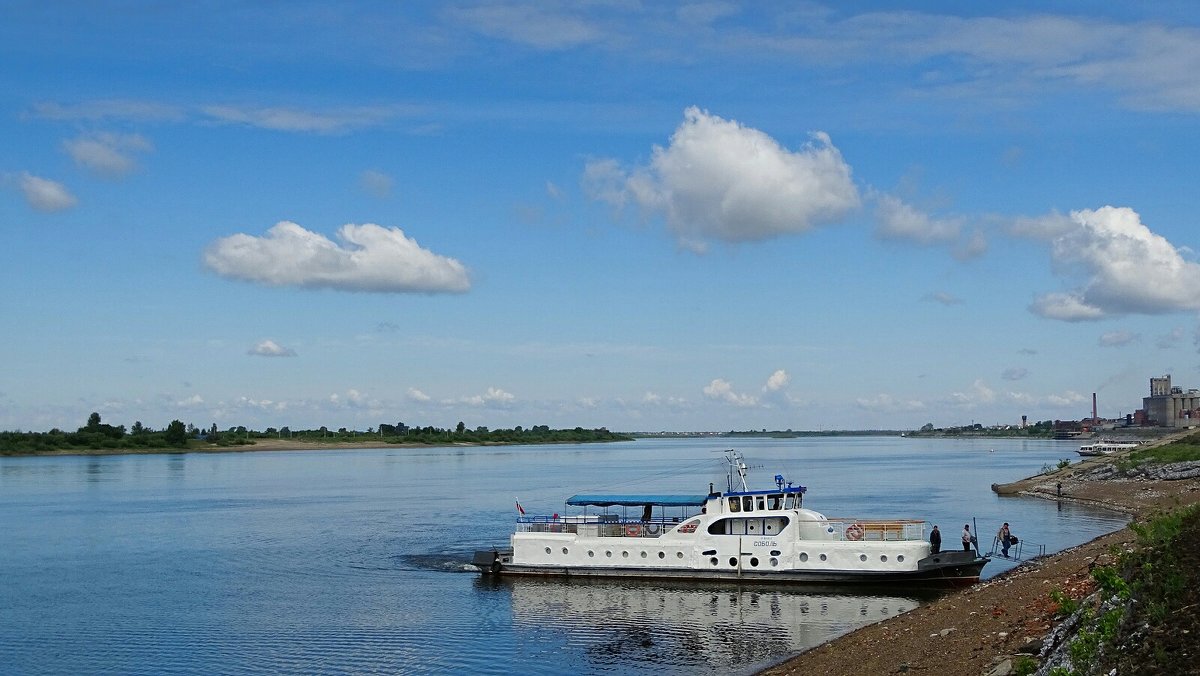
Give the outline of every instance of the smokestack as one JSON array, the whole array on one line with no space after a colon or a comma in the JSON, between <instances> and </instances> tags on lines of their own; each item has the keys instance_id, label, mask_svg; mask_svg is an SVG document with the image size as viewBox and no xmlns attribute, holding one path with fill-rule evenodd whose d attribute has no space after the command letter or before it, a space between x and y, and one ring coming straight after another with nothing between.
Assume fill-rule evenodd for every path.
<instances>
[{"instance_id":1,"label":"smokestack","mask_svg":"<svg viewBox=\"0 0 1200 676\"><path fill-rule=\"evenodd\" d=\"M1097 408L1097 394L1093 392L1093 396L1092 417L1093 421L1098 421Z\"/></svg>"}]
</instances>

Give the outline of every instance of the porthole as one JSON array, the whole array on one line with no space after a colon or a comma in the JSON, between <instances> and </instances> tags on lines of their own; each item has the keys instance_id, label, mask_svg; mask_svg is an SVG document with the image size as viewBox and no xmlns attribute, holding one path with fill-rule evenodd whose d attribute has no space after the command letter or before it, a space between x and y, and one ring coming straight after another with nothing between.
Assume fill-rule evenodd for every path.
<instances>
[{"instance_id":1,"label":"porthole","mask_svg":"<svg viewBox=\"0 0 1200 676\"><path fill-rule=\"evenodd\" d=\"M594 551L593 550L589 550L588 552L588 556L590 557L594 557L595 555Z\"/></svg>"},{"instance_id":2,"label":"porthole","mask_svg":"<svg viewBox=\"0 0 1200 676\"><path fill-rule=\"evenodd\" d=\"M730 557L729 561L729 565L732 567L737 567L738 563L738 561L737 557Z\"/></svg>"},{"instance_id":3,"label":"porthole","mask_svg":"<svg viewBox=\"0 0 1200 676\"><path fill-rule=\"evenodd\" d=\"M881 555L880 559L882 563L883 562L887 562L888 561L888 557L885 555Z\"/></svg>"},{"instance_id":4,"label":"porthole","mask_svg":"<svg viewBox=\"0 0 1200 676\"><path fill-rule=\"evenodd\" d=\"M799 560L802 562L807 562L809 557L807 553L803 552L799 555Z\"/></svg>"},{"instance_id":5,"label":"porthole","mask_svg":"<svg viewBox=\"0 0 1200 676\"><path fill-rule=\"evenodd\" d=\"M897 557L897 561L902 563L905 560L903 555L898 555Z\"/></svg>"},{"instance_id":6,"label":"porthole","mask_svg":"<svg viewBox=\"0 0 1200 676\"><path fill-rule=\"evenodd\" d=\"M752 557L750 560L750 565L753 567L757 567L759 564L759 559L756 557Z\"/></svg>"},{"instance_id":7,"label":"porthole","mask_svg":"<svg viewBox=\"0 0 1200 676\"><path fill-rule=\"evenodd\" d=\"M684 557L684 555L682 551L676 553L676 555L678 559L683 559Z\"/></svg>"},{"instance_id":8,"label":"porthole","mask_svg":"<svg viewBox=\"0 0 1200 676\"><path fill-rule=\"evenodd\" d=\"M717 566L719 564L719 560L715 557L711 557L710 561L713 566Z\"/></svg>"},{"instance_id":9,"label":"porthole","mask_svg":"<svg viewBox=\"0 0 1200 676\"><path fill-rule=\"evenodd\" d=\"M827 557L828 558L826 554L822 553L823 554L820 554L819 558L822 562L827 561Z\"/></svg>"},{"instance_id":10,"label":"porthole","mask_svg":"<svg viewBox=\"0 0 1200 676\"><path fill-rule=\"evenodd\" d=\"M567 547L563 547L562 549L562 553L563 555L567 555L569 552L568 548Z\"/></svg>"},{"instance_id":11,"label":"porthole","mask_svg":"<svg viewBox=\"0 0 1200 676\"><path fill-rule=\"evenodd\" d=\"M623 551L622 553L622 557L625 558L629 558L629 552L627 551Z\"/></svg>"},{"instance_id":12,"label":"porthole","mask_svg":"<svg viewBox=\"0 0 1200 676\"><path fill-rule=\"evenodd\" d=\"M863 554L860 554L860 561L865 562L867 559L867 555Z\"/></svg>"},{"instance_id":13,"label":"porthole","mask_svg":"<svg viewBox=\"0 0 1200 676\"><path fill-rule=\"evenodd\" d=\"M612 556L612 551L607 549L605 553L606 557L611 558Z\"/></svg>"},{"instance_id":14,"label":"porthole","mask_svg":"<svg viewBox=\"0 0 1200 676\"><path fill-rule=\"evenodd\" d=\"M648 555L646 551L642 551L640 554L641 558L645 559Z\"/></svg>"},{"instance_id":15,"label":"porthole","mask_svg":"<svg viewBox=\"0 0 1200 676\"><path fill-rule=\"evenodd\" d=\"M551 548L549 547L545 547L545 552L546 554L550 554L551 552Z\"/></svg>"},{"instance_id":16,"label":"porthole","mask_svg":"<svg viewBox=\"0 0 1200 676\"><path fill-rule=\"evenodd\" d=\"M665 552L661 551L657 554L660 559L664 559L665 557Z\"/></svg>"},{"instance_id":17,"label":"porthole","mask_svg":"<svg viewBox=\"0 0 1200 676\"><path fill-rule=\"evenodd\" d=\"M777 567L779 563L778 559L773 557L770 560L770 565L773 567Z\"/></svg>"}]
</instances>

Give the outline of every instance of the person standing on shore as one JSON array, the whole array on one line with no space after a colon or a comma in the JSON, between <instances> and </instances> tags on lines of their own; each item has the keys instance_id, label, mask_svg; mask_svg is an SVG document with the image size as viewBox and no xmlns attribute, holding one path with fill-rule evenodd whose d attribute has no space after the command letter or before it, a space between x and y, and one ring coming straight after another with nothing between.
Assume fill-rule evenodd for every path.
<instances>
[{"instance_id":1,"label":"person standing on shore","mask_svg":"<svg viewBox=\"0 0 1200 676\"><path fill-rule=\"evenodd\" d=\"M932 529L929 539L931 546L931 554L937 554L940 552L941 542L941 535L937 525L935 524Z\"/></svg>"},{"instance_id":2,"label":"person standing on shore","mask_svg":"<svg viewBox=\"0 0 1200 676\"><path fill-rule=\"evenodd\" d=\"M964 524L962 538L963 551L967 552L971 551L971 547L973 538L971 534L969 524Z\"/></svg>"},{"instance_id":3,"label":"person standing on shore","mask_svg":"<svg viewBox=\"0 0 1200 676\"><path fill-rule=\"evenodd\" d=\"M1004 522L997 535L1001 548L1002 556L1008 559L1011 540L1011 535L1008 522Z\"/></svg>"}]
</instances>

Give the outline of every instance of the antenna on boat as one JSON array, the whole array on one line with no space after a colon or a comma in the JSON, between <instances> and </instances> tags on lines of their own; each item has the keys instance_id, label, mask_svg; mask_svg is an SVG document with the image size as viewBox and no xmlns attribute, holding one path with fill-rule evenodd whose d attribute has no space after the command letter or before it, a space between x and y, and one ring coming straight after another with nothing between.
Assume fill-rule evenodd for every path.
<instances>
[{"instance_id":1,"label":"antenna on boat","mask_svg":"<svg viewBox=\"0 0 1200 676\"><path fill-rule=\"evenodd\" d=\"M735 470L740 478L742 491L748 491L748 486L746 480L746 472L748 468L744 462L742 456L733 449L730 449L725 451L729 465L728 484L728 491L733 492L733 477Z\"/></svg>"}]
</instances>

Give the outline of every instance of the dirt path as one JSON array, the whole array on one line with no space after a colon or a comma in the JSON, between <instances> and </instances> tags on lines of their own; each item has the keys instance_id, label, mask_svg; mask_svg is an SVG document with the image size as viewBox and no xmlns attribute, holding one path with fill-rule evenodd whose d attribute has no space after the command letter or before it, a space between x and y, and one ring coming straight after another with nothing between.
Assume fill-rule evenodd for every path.
<instances>
[{"instance_id":1,"label":"dirt path","mask_svg":"<svg viewBox=\"0 0 1200 676\"><path fill-rule=\"evenodd\" d=\"M1043 559L1031 561L987 581L922 606L908 613L864 627L760 673L767 676L829 674L890 674L907 673L960 675L1008 674L1020 653L1037 653L1054 623L1055 605L1050 598L1051 590L1058 589L1078 600L1094 590L1090 569L1115 562L1114 554L1133 541L1133 533L1127 528ZM1200 502L1200 478L1175 481L1126 480L1084 481L1076 477L1098 463L1085 462L1051 474L993 487L1000 493L1029 495L1057 500L1061 484L1061 499L1127 511L1139 521L1160 510ZM1168 443L1170 437L1155 443Z\"/></svg>"}]
</instances>

